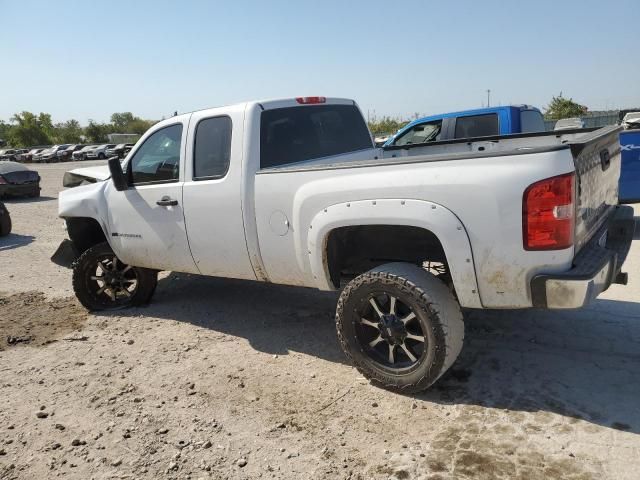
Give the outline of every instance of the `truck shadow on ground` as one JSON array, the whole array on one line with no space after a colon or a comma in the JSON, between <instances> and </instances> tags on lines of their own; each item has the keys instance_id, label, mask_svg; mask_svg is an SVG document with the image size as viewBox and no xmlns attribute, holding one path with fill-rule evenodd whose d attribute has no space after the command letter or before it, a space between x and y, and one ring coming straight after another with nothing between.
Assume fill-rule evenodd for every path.
<instances>
[{"instance_id":1,"label":"truck shadow on ground","mask_svg":"<svg viewBox=\"0 0 640 480\"><path fill-rule=\"evenodd\" d=\"M36 203L49 201L53 200L57 200L57 197L43 196L37 197L5 197L0 199L4 203L8 205L13 204Z\"/></svg>"},{"instance_id":2,"label":"truck shadow on ground","mask_svg":"<svg viewBox=\"0 0 640 480\"><path fill-rule=\"evenodd\" d=\"M522 310L518 311L469 311L465 313L466 335L463 351L453 368L429 391L411 396L418 402L476 405L496 409L527 412L551 412L620 430L640 433L640 303L599 300L587 309L571 311ZM292 350L341 364L347 363L337 341L333 319L337 294L299 288L177 274L172 274L160 281L154 301L145 311L146 315L185 322L215 331L247 339L254 349L273 354L285 355Z\"/></svg>"},{"instance_id":3,"label":"truck shadow on ground","mask_svg":"<svg viewBox=\"0 0 640 480\"><path fill-rule=\"evenodd\" d=\"M0 252L22 247L28 245L34 241L35 237L30 235L10 234L8 236L0 238Z\"/></svg>"},{"instance_id":4,"label":"truck shadow on ground","mask_svg":"<svg viewBox=\"0 0 640 480\"><path fill-rule=\"evenodd\" d=\"M266 284L258 282L236 280L172 273L166 278L160 280L153 301L145 310L145 314L189 323L223 333L247 339L252 347L262 352L281 355L286 355L291 351L303 352L333 362L346 363L335 334L334 317L338 295L333 292L322 292L312 289Z\"/></svg>"},{"instance_id":5,"label":"truck shadow on ground","mask_svg":"<svg viewBox=\"0 0 640 480\"><path fill-rule=\"evenodd\" d=\"M431 390L415 396L423 400L447 404L467 404L512 411L539 412L550 412L623 431L640 432L640 303L606 300L597 300L592 306L581 310L563 311L528 310L512 311L469 311L465 316L466 339L462 353L453 368Z\"/></svg>"}]
</instances>

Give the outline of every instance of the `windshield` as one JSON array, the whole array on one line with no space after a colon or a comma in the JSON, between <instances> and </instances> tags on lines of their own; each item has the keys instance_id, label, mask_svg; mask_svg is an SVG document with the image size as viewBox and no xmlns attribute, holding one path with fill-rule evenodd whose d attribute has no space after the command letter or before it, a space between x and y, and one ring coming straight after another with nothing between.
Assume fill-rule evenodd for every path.
<instances>
[{"instance_id":1,"label":"windshield","mask_svg":"<svg viewBox=\"0 0 640 480\"><path fill-rule=\"evenodd\" d=\"M442 126L442 120L416 125L408 129L392 143L395 145L402 146L405 145L420 144L439 140Z\"/></svg>"}]
</instances>

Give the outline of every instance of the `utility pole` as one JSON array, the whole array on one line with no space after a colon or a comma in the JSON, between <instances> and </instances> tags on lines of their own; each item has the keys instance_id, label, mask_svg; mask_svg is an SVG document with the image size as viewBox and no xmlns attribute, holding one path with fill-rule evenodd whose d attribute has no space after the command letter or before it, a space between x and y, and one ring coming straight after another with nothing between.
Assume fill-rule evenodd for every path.
<instances>
[{"instance_id":1,"label":"utility pole","mask_svg":"<svg viewBox=\"0 0 640 480\"><path fill-rule=\"evenodd\" d=\"M490 107L490 94L491 90L489 89L487 89L487 107Z\"/></svg>"}]
</instances>

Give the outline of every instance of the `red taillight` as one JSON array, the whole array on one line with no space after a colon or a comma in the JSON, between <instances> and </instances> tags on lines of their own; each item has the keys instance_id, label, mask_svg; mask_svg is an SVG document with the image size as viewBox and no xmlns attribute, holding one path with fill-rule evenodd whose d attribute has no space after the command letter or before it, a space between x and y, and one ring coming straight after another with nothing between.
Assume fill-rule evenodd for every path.
<instances>
[{"instance_id":1,"label":"red taillight","mask_svg":"<svg viewBox=\"0 0 640 480\"><path fill-rule=\"evenodd\" d=\"M297 97L296 99L297 103L302 104L321 104L326 103L326 97L316 96L312 96L314 97Z\"/></svg>"},{"instance_id":2,"label":"red taillight","mask_svg":"<svg viewBox=\"0 0 640 480\"><path fill-rule=\"evenodd\" d=\"M4 177L0 175L0 184L8 184L8 183L4 178Z\"/></svg>"},{"instance_id":3,"label":"red taillight","mask_svg":"<svg viewBox=\"0 0 640 480\"><path fill-rule=\"evenodd\" d=\"M568 248L573 245L574 235L574 196L575 174L571 173L546 179L531 185L525 190L523 200L523 242L525 250L555 250Z\"/></svg>"}]
</instances>

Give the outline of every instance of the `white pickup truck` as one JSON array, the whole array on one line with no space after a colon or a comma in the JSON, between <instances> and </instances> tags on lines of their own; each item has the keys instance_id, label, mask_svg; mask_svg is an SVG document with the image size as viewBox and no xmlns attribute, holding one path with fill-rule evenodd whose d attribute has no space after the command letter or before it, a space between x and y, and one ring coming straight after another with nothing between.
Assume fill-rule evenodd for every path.
<instances>
[{"instance_id":1,"label":"white pickup truck","mask_svg":"<svg viewBox=\"0 0 640 480\"><path fill-rule=\"evenodd\" d=\"M156 286L158 271L165 270L341 291L336 314L337 333L344 351L362 373L380 386L403 391L417 391L429 387L451 366L463 346L464 328L461 308L576 308L585 305L613 283L627 283L621 267L632 242L634 223L632 208L617 205L620 152L617 128L540 133L458 140L376 149L358 106L352 100L318 97L245 103L184 114L159 122L144 135L123 162L109 160L110 178L61 192L58 213L66 222L69 238L60 249L74 249L73 286L79 301L90 310L104 310L148 303Z\"/></svg>"}]
</instances>

